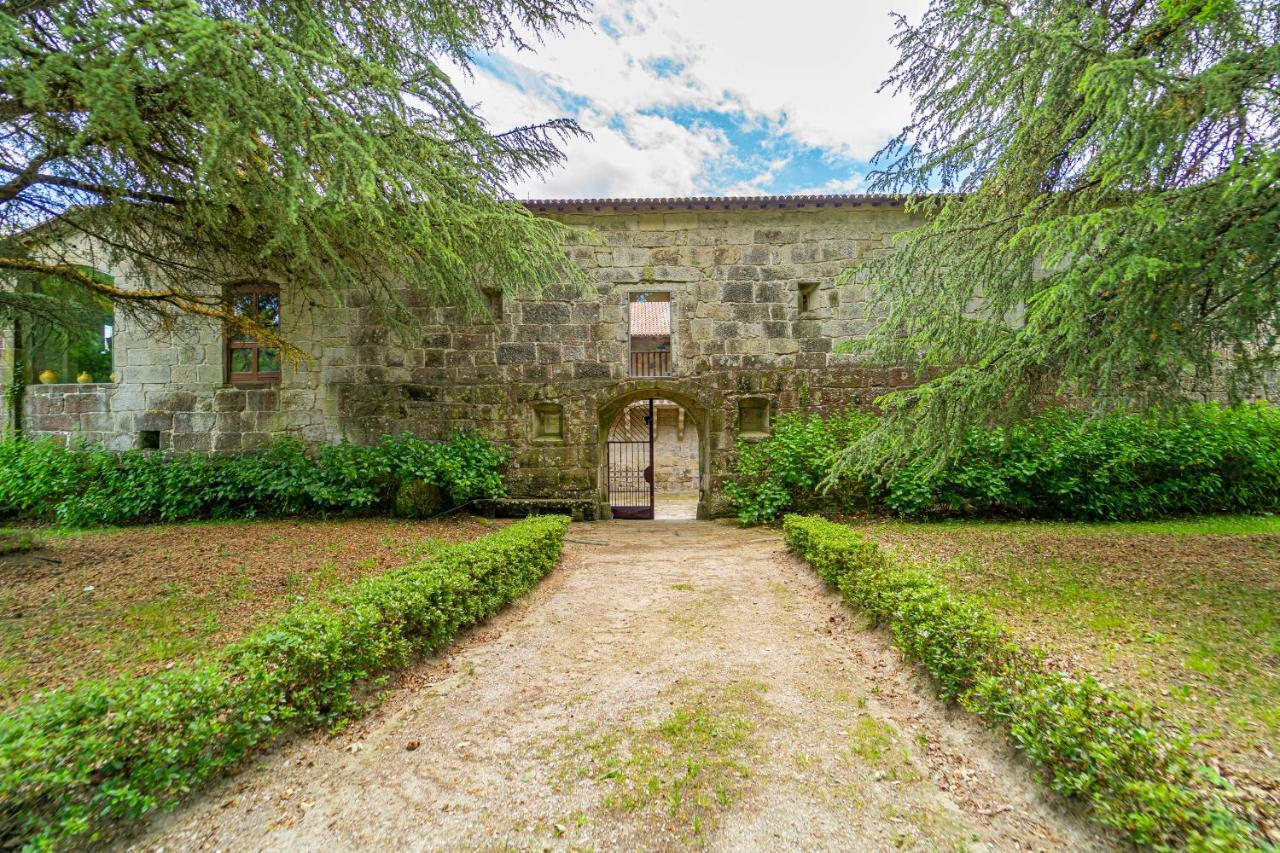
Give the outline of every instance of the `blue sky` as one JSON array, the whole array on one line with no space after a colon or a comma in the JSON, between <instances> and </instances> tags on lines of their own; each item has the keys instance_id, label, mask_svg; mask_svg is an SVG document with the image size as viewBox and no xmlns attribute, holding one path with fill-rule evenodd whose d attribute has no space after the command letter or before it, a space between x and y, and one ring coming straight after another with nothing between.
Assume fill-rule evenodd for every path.
<instances>
[{"instance_id":1,"label":"blue sky","mask_svg":"<svg viewBox=\"0 0 1280 853\"><path fill-rule=\"evenodd\" d=\"M910 103L877 90L894 61L892 11L918 18L925 0L793 0L789 5L752 0L597 0L592 24L549 38L534 51L503 49L478 58L472 76L459 81L463 90L496 129L562 116L574 117L594 138L569 143L566 164L552 174L511 188L519 197L565 197L721 195L861 191L871 156L908 120Z\"/></svg>"}]
</instances>

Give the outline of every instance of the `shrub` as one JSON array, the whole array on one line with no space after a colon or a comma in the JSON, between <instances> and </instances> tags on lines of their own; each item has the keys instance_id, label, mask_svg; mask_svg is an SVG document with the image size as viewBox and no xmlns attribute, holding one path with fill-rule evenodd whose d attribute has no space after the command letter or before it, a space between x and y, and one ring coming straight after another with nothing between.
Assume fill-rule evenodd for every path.
<instances>
[{"instance_id":1,"label":"shrub","mask_svg":"<svg viewBox=\"0 0 1280 853\"><path fill-rule=\"evenodd\" d=\"M872 416L851 410L826 417L812 414L784 413L775 419L769 436L759 440L738 440L736 468L725 486L726 496L743 524L756 524L773 519L787 509L843 511L869 508L869 494L861 483L847 479L825 494L818 493L818 486L831 470L831 461L836 453L856 441L875 422Z\"/></svg>"},{"instance_id":2,"label":"shrub","mask_svg":"<svg viewBox=\"0 0 1280 853\"><path fill-rule=\"evenodd\" d=\"M358 447L345 442L312 450L293 438L281 438L259 452L233 456L146 453L138 450L115 454L95 445L66 449L47 439L8 438L0 442L0 515L54 520L72 526L174 521L196 518L244 518L253 516L368 512L390 501L399 483L418 479L441 489L454 504L504 496L505 451L477 436L460 432L444 443L426 442L407 434L397 438L385 437L374 447Z\"/></svg>"},{"instance_id":3,"label":"shrub","mask_svg":"<svg viewBox=\"0 0 1280 853\"><path fill-rule=\"evenodd\" d=\"M813 416L783 416L772 436L758 443L741 445L735 472L725 490L744 524L769 521L786 510L848 512L858 509L891 513L906 517L964 515L1093 520L1141 519L1180 514L1280 510L1280 409L1264 404L1229 407L1190 405L1169 413L1113 414L1094 419L1068 410L1051 410L1013 427L970 431L956 457L935 471L922 460L887 471L874 480L846 478L824 493L818 492L835 452L855 442L875 420L867 416L847 413L824 419Z\"/></svg>"},{"instance_id":4,"label":"shrub","mask_svg":"<svg viewBox=\"0 0 1280 853\"><path fill-rule=\"evenodd\" d=\"M815 517L788 515L783 523L787 545L806 559L849 602L889 628L897 644L930 673L944 699L956 701L991 724L1005 726L1017 746L1046 771L1056 791L1088 800L1099 820L1123 831L1137 844L1161 848L1250 849L1262 841L1259 831L1230 811L1231 787L1204 762L1187 734L1144 703L1085 678L1077 679L1049 669L1039 653L1021 648L980 604L952 593L929 574L890 558L878 545L849 528Z\"/></svg>"},{"instance_id":5,"label":"shrub","mask_svg":"<svg viewBox=\"0 0 1280 853\"><path fill-rule=\"evenodd\" d=\"M171 670L156 676L88 684L44 694L0 720L0 840L7 845L47 846L72 836L96 837L108 822L134 819L172 802L210 778L229 769L289 729L337 723L358 713L357 688L450 641L462 628L477 623L531 589L559 560L568 519L558 515L524 520L482 539L443 548L424 562L354 583L333 606L305 605L221 651L209 663Z\"/></svg>"},{"instance_id":6,"label":"shrub","mask_svg":"<svg viewBox=\"0 0 1280 853\"><path fill-rule=\"evenodd\" d=\"M1172 413L1114 414L1093 420L1072 411L1050 411L1014 427L970 432L956 458L940 470L927 474L922 464L909 465L889 478L886 506L898 515L969 514L1092 520L1138 519L1177 514L1280 510L1280 409L1261 403L1226 408L1205 404L1186 406Z\"/></svg>"},{"instance_id":7,"label":"shrub","mask_svg":"<svg viewBox=\"0 0 1280 853\"><path fill-rule=\"evenodd\" d=\"M414 519L427 519L437 515L445 508L445 499L440 487L422 480L415 479L401 483L395 495L394 504L395 513L400 517Z\"/></svg>"}]
</instances>

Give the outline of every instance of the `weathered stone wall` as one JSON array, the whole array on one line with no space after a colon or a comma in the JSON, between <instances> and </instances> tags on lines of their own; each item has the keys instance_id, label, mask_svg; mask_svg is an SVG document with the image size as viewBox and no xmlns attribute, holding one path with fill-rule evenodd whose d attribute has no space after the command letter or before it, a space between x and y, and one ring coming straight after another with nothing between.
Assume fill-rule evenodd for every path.
<instances>
[{"instance_id":1,"label":"weathered stone wall","mask_svg":"<svg viewBox=\"0 0 1280 853\"><path fill-rule=\"evenodd\" d=\"M166 337L122 324L117 330L116 383L84 389L37 387L28 390L24 423L33 432L67 436L78 433L116 448L138 445L143 430L158 431L161 449L231 451L254 447L273 434L289 432L311 441L369 441L406 430L428 438L443 438L455 429L474 429L513 448L510 489L517 496L600 498L603 431L621 403L651 395L676 401L687 408L700 450L704 513L722 510L717 500L734 451L740 404L766 404L771 412L864 405L886 390L908 383L903 371L870 371L834 349L868 330L865 296L857 285L834 286L839 274L885 246L909 221L894 204L851 203L798 206L756 205L545 206L538 212L592 229L599 238L568 249L594 282L586 294L554 293L506 305L499 322L468 320L452 309L422 307L422 328L411 342L396 341L359 305L308 310L284 288L281 301L284 332L312 358L286 367L278 387L240 388L226 385L221 329L197 321ZM627 313L631 293L664 290L673 299L673 376L660 380L629 379ZM562 406L563 434L536 436L535 405ZM817 288L803 311L801 286Z\"/></svg>"}]
</instances>

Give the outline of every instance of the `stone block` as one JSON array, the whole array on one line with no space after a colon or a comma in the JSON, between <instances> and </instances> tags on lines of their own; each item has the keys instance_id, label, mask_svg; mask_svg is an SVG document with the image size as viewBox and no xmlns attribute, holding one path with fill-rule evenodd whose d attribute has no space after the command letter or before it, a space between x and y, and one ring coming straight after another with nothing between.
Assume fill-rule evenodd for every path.
<instances>
[{"instance_id":1,"label":"stone block","mask_svg":"<svg viewBox=\"0 0 1280 853\"><path fill-rule=\"evenodd\" d=\"M274 387L265 387L261 388L246 389L246 408L250 411L276 411L279 407L279 389Z\"/></svg>"},{"instance_id":2,"label":"stone block","mask_svg":"<svg viewBox=\"0 0 1280 853\"><path fill-rule=\"evenodd\" d=\"M144 384L155 384L168 385L171 380L171 367L167 364L150 364L133 366L129 369L128 379L131 383Z\"/></svg>"},{"instance_id":3,"label":"stone block","mask_svg":"<svg viewBox=\"0 0 1280 853\"><path fill-rule=\"evenodd\" d=\"M701 271L694 267L663 265L654 266L651 276L652 280L659 282L692 282L699 281L703 277Z\"/></svg>"},{"instance_id":4,"label":"stone block","mask_svg":"<svg viewBox=\"0 0 1280 853\"><path fill-rule=\"evenodd\" d=\"M780 338L789 337L790 328L790 324L786 322L776 321L769 321L764 323L764 334L771 338Z\"/></svg>"},{"instance_id":5,"label":"stone block","mask_svg":"<svg viewBox=\"0 0 1280 853\"><path fill-rule=\"evenodd\" d=\"M217 420L220 416L209 413L184 412L175 414L173 418L173 432L178 433L196 433L207 434L213 429Z\"/></svg>"},{"instance_id":6,"label":"stone block","mask_svg":"<svg viewBox=\"0 0 1280 853\"><path fill-rule=\"evenodd\" d=\"M585 362L574 363L574 377L578 379L606 379L610 378L612 374L610 366L606 364Z\"/></svg>"},{"instance_id":7,"label":"stone block","mask_svg":"<svg viewBox=\"0 0 1280 853\"><path fill-rule=\"evenodd\" d=\"M213 449L213 436L207 432L195 433L175 433L170 436L169 449L178 452L198 452L207 453Z\"/></svg>"},{"instance_id":8,"label":"stone block","mask_svg":"<svg viewBox=\"0 0 1280 853\"><path fill-rule=\"evenodd\" d=\"M133 429L135 432L148 431L168 431L172 429L174 416L172 412L150 411L135 414Z\"/></svg>"},{"instance_id":9,"label":"stone block","mask_svg":"<svg viewBox=\"0 0 1280 853\"><path fill-rule=\"evenodd\" d=\"M504 343L497 346L497 361L498 365L507 364L528 364L534 362L537 357L536 345L532 343Z\"/></svg>"},{"instance_id":10,"label":"stone block","mask_svg":"<svg viewBox=\"0 0 1280 853\"><path fill-rule=\"evenodd\" d=\"M559 324L571 322L572 312L570 305L564 302L538 302L534 303L521 303L521 314L525 324Z\"/></svg>"}]
</instances>

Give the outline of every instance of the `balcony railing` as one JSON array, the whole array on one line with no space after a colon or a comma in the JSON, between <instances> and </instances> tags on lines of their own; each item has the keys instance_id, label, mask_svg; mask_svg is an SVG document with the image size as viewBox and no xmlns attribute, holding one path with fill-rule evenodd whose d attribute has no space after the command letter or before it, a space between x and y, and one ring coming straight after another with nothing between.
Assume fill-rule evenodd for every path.
<instances>
[{"instance_id":1,"label":"balcony railing","mask_svg":"<svg viewBox=\"0 0 1280 853\"><path fill-rule=\"evenodd\" d=\"M671 353L667 351L640 351L631 353L630 376L635 377L665 377L671 375Z\"/></svg>"}]
</instances>

